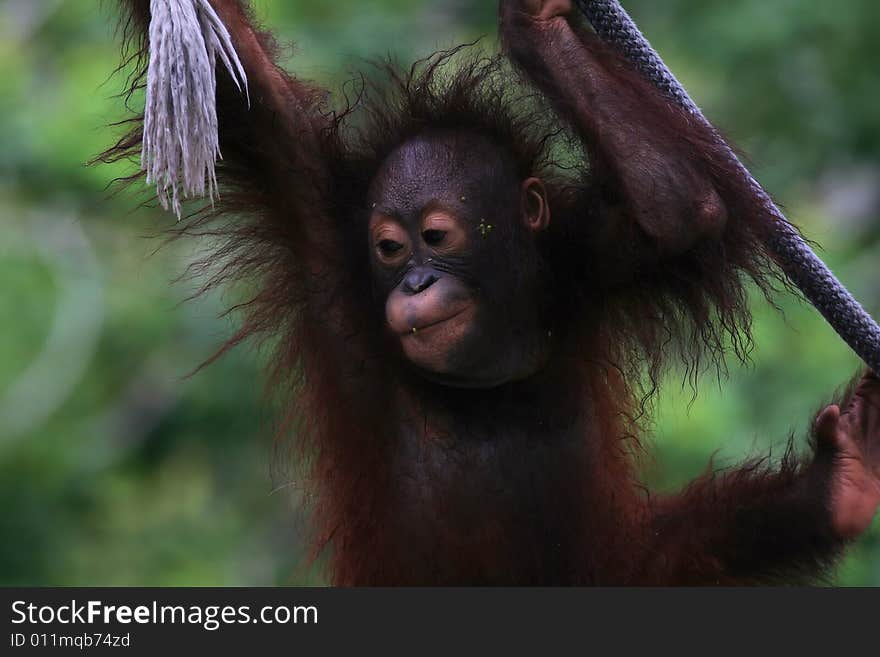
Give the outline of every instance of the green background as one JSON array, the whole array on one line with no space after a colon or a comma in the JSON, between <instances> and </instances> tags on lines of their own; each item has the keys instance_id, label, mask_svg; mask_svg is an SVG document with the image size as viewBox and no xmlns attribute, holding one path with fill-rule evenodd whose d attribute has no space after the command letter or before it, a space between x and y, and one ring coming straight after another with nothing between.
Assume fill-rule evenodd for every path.
<instances>
[{"instance_id":1,"label":"green background","mask_svg":"<svg viewBox=\"0 0 880 657\"><path fill-rule=\"evenodd\" d=\"M120 133L106 125L123 117L123 75L110 76L120 57L114 39L115 3L85 0L0 0L0 494L0 585L262 585L322 582L318 570L305 566L297 484L273 457L270 405L263 401L260 352L242 347L203 372L187 375L233 331L234 319L217 317L236 297L232 291L184 303L198 282L176 280L201 246L190 242L163 247L154 235L173 224L172 216L138 208L137 194L108 195L107 183L131 168L83 165ZM750 155L754 171L871 312L880 311L880 83L875 41L880 31L880 5L873 0L640 0L624 3L709 116ZM771 450L778 455L792 432L801 443L813 411L859 369L858 361L812 310L787 294L779 294L780 314L755 297L756 347L747 367L731 361L729 378L703 373L696 398L679 373L671 373L657 402L646 480L667 491L704 471L710 458L721 467ZM364 59L392 53L405 60L482 36L485 48L495 48L494 3L488 0L295 2L259 0L256 11L284 40L298 42L290 67L337 90ZM880 523L852 548L835 581L847 585L880 585Z\"/></svg>"}]
</instances>

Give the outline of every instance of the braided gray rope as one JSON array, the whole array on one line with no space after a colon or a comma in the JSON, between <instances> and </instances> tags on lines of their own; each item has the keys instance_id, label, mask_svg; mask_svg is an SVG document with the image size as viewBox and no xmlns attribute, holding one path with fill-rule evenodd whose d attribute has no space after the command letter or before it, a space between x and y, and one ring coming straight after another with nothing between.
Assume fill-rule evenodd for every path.
<instances>
[{"instance_id":1,"label":"braided gray rope","mask_svg":"<svg viewBox=\"0 0 880 657\"><path fill-rule=\"evenodd\" d=\"M781 211L728 146L729 155L749 181L757 197L767 208L769 213L782 221L773 222L765 246L782 270L824 317L841 338L876 372L880 372L880 327L840 282L797 232L789 225ZM617 0L574 0L600 37L620 52L666 95L706 124L711 125Z\"/></svg>"}]
</instances>

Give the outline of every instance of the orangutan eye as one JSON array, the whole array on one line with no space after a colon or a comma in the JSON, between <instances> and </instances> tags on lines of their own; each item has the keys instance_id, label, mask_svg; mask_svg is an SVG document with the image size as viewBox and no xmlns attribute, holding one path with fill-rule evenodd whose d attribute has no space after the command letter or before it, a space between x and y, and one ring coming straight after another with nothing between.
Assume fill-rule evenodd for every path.
<instances>
[{"instance_id":1,"label":"orangutan eye","mask_svg":"<svg viewBox=\"0 0 880 657\"><path fill-rule=\"evenodd\" d=\"M441 244L446 237L447 233L446 231L433 229L429 229L424 231L422 235L426 244L433 246Z\"/></svg>"},{"instance_id":2,"label":"orangutan eye","mask_svg":"<svg viewBox=\"0 0 880 657\"><path fill-rule=\"evenodd\" d=\"M383 256L390 257L397 253L403 248L403 244L390 239L383 239L378 244L379 250Z\"/></svg>"}]
</instances>

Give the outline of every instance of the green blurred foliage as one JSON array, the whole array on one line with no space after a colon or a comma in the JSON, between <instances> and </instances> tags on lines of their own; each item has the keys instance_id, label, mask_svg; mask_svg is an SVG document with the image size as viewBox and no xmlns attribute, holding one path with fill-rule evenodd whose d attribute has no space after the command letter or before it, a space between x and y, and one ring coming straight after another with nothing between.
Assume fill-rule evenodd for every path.
<instances>
[{"instance_id":1,"label":"green blurred foliage","mask_svg":"<svg viewBox=\"0 0 880 657\"><path fill-rule=\"evenodd\" d=\"M114 35L114 3L85 0L0 0L0 493L0 583L30 585L253 585L321 582L304 557L297 485L273 465L271 407L261 392L261 354L243 347L193 376L188 376L234 328L219 313L236 298L233 290L185 302L198 282L176 280L203 245L178 243L163 247L155 235L171 224L169 216L136 207L144 195L108 195L106 184L132 167L83 165L120 133L107 125L122 118L122 75L111 76L119 57ZM625 4L710 117L752 155L757 175L781 201L869 310L880 311L880 197L880 112L880 78L873 44L880 29L880 6L869 0L737 0L631 0ZM755 347L745 367L731 359L729 377L703 372L696 397L679 372L670 374L657 403L645 479L662 490L672 490L709 467L727 467L748 456L780 452L792 432L802 446L812 412L858 369L858 362L813 310L782 292L775 299L782 314L755 296ZM257 13L285 40L298 43L286 65L338 91L364 59L393 55L404 61L483 36L482 47L494 48L494 2L256 0ZM846 558L837 581L849 585L880 585L880 529L877 522Z\"/></svg>"}]
</instances>

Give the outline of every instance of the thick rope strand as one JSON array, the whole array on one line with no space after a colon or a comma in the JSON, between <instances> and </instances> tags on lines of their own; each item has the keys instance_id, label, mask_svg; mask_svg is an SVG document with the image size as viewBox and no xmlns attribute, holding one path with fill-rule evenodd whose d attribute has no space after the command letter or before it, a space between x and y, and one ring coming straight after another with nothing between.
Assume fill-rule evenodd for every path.
<instances>
[{"instance_id":1,"label":"thick rope strand","mask_svg":"<svg viewBox=\"0 0 880 657\"><path fill-rule=\"evenodd\" d=\"M728 145L729 156L749 182L758 198L771 215L780 220L773 222L764 246L786 275L818 310L843 340L876 372L880 372L880 327L785 219L784 215ZM575 0L599 36L620 52L663 93L709 126L711 125L617 0Z\"/></svg>"},{"instance_id":2,"label":"thick rope strand","mask_svg":"<svg viewBox=\"0 0 880 657\"><path fill-rule=\"evenodd\" d=\"M228 31L208 0L150 0L149 51L141 164L147 183L156 185L158 200L163 208L172 210L180 220L183 200L192 197L207 197L213 202L217 194L216 163L220 155L216 104L216 65L218 58L243 94L247 95L247 77Z\"/></svg>"}]
</instances>

